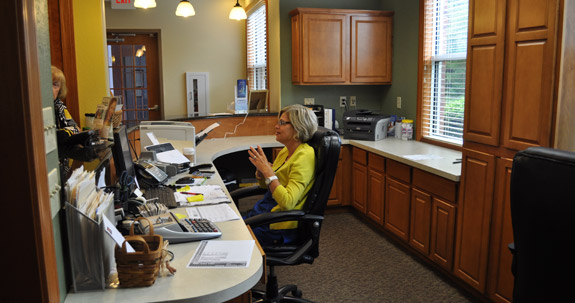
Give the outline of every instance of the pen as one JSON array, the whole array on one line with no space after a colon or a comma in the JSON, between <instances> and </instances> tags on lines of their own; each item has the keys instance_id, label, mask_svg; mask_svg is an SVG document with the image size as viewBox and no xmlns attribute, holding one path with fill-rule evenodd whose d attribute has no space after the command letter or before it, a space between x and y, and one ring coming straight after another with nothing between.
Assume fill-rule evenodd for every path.
<instances>
[{"instance_id":1,"label":"pen","mask_svg":"<svg viewBox=\"0 0 575 303\"><path fill-rule=\"evenodd\" d=\"M185 192L178 192L182 194L193 195L202 195L199 193Z\"/></svg>"},{"instance_id":2,"label":"pen","mask_svg":"<svg viewBox=\"0 0 575 303\"><path fill-rule=\"evenodd\" d=\"M453 164L457 164L463 162L461 160L457 160L453 162Z\"/></svg>"}]
</instances>

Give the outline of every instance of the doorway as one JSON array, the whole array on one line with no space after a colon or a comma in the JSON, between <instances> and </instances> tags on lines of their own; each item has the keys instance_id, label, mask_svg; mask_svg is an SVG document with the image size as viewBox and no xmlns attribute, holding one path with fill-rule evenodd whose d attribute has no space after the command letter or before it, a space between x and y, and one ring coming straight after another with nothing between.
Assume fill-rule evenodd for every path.
<instances>
[{"instance_id":1,"label":"doorway","mask_svg":"<svg viewBox=\"0 0 575 303\"><path fill-rule=\"evenodd\" d=\"M128 128L139 125L140 121L157 120L162 119L161 97L160 90L158 32L127 32L115 30L107 32L108 64L108 69L111 93L115 96L121 96L123 107L123 116L122 123Z\"/></svg>"}]
</instances>

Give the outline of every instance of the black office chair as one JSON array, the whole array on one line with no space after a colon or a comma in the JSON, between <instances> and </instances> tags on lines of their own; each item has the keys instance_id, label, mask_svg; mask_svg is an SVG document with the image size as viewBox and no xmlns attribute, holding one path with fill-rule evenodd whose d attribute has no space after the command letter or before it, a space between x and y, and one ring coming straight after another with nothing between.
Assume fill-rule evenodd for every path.
<instances>
[{"instance_id":1,"label":"black office chair","mask_svg":"<svg viewBox=\"0 0 575 303\"><path fill-rule=\"evenodd\" d=\"M315 181L302 210L268 213L255 216L245 220L246 224L253 227L286 221L298 221L298 239L297 244L265 246L263 248L266 254L266 262L269 267L265 293L257 290L252 291L253 297L264 302L311 302L302 298L302 292L294 285L288 285L278 289L277 278L274 271L274 266L290 266L305 263L312 264L314 260L319 254L319 236L325 210L337 168L341 142L337 132L321 127L307 143L314 148L316 160L315 169L316 174ZM241 189L230 193L235 202L240 197L246 197L246 190ZM294 297L286 296L290 292Z\"/></svg>"},{"instance_id":2,"label":"black office chair","mask_svg":"<svg viewBox=\"0 0 575 303\"><path fill-rule=\"evenodd\" d=\"M510 191L510 201L514 242L510 245L513 255L512 271L514 276L513 302L564 302L573 297L573 276L575 272L575 252L569 243L574 242L575 230L575 153L540 147L533 147L517 153L513 162Z\"/></svg>"}]
</instances>

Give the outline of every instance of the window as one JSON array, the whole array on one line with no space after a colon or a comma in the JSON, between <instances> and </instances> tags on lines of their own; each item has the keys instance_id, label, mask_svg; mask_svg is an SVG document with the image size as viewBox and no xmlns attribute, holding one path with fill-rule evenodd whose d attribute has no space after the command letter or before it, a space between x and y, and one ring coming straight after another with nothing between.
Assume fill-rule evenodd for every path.
<instances>
[{"instance_id":1,"label":"window","mask_svg":"<svg viewBox=\"0 0 575 303\"><path fill-rule=\"evenodd\" d=\"M463 141L463 133L465 90L468 14L468 0L424 0L423 52L422 63L423 67L421 100L420 101L420 117L421 133L423 137L448 143L461 145Z\"/></svg>"},{"instance_id":2,"label":"window","mask_svg":"<svg viewBox=\"0 0 575 303\"><path fill-rule=\"evenodd\" d=\"M247 70L249 90L261 90L268 89L267 78L267 32L266 1L261 0L252 7L248 9L247 16L248 14L246 31L247 39Z\"/></svg>"}]
</instances>

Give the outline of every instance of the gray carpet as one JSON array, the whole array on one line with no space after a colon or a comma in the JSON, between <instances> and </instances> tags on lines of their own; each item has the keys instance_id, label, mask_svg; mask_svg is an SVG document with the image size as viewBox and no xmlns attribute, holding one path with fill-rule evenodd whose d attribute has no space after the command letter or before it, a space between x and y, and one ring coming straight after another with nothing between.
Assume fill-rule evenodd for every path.
<instances>
[{"instance_id":1,"label":"gray carpet","mask_svg":"<svg viewBox=\"0 0 575 303\"><path fill-rule=\"evenodd\" d=\"M304 298L317 302L480 302L469 294L458 288L446 277L418 259L405 249L394 244L379 232L370 227L350 213L327 214L321 234L320 255L312 265L305 264L291 267L276 267L279 285L296 284L302 290ZM266 289L262 284L257 284L255 289Z\"/></svg>"}]
</instances>

